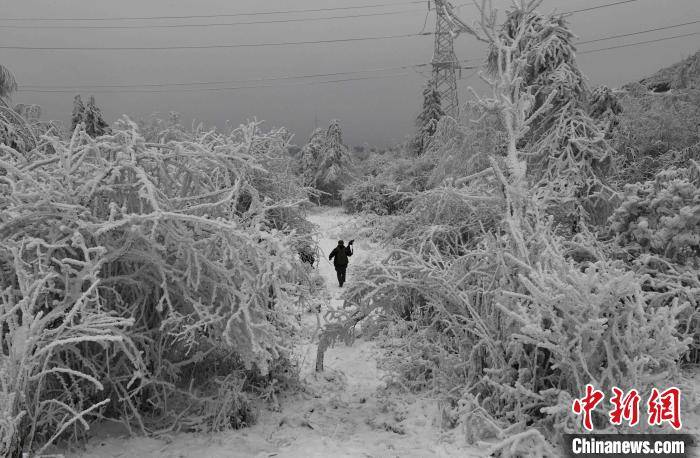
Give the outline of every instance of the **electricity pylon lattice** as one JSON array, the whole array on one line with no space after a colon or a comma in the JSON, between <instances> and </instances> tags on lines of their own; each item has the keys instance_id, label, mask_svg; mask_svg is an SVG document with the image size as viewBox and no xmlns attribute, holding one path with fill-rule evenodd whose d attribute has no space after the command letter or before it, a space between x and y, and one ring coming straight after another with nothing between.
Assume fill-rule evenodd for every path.
<instances>
[{"instance_id":1,"label":"electricity pylon lattice","mask_svg":"<svg viewBox=\"0 0 700 458\"><path fill-rule=\"evenodd\" d=\"M460 67L454 48L454 40L459 33L469 29L467 25L454 14L453 7L447 0L433 0L436 13L436 21L433 59L431 63L434 83L441 98L441 102L444 113L454 118L459 116L459 103L457 83L457 72Z\"/></svg>"}]
</instances>

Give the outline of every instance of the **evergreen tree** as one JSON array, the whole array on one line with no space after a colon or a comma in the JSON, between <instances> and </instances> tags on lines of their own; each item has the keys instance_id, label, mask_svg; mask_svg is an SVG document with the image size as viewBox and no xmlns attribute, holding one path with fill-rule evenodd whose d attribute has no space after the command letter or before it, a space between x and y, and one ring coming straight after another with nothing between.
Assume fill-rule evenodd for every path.
<instances>
[{"instance_id":1,"label":"evergreen tree","mask_svg":"<svg viewBox=\"0 0 700 458\"><path fill-rule=\"evenodd\" d=\"M80 95L75 95L73 103L73 109L71 119L71 132L73 132L77 126L79 124L84 122L85 114L85 107L83 103Z\"/></svg>"},{"instance_id":2,"label":"evergreen tree","mask_svg":"<svg viewBox=\"0 0 700 458\"><path fill-rule=\"evenodd\" d=\"M97 137L106 134L110 132L109 125L104 120L100 109L96 105L94 96L91 96L85 108L83 121L85 124L86 133L92 137Z\"/></svg>"},{"instance_id":3,"label":"evergreen tree","mask_svg":"<svg viewBox=\"0 0 700 458\"><path fill-rule=\"evenodd\" d=\"M412 150L417 154L422 154L427 148L433 135L435 134L439 120L445 115L441 105L441 99L434 80L430 79L427 83L423 91L423 105L422 110L416 119L417 131L412 144Z\"/></svg>"},{"instance_id":4,"label":"evergreen tree","mask_svg":"<svg viewBox=\"0 0 700 458\"><path fill-rule=\"evenodd\" d=\"M12 72L4 66L0 64L0 103L7 106L11 96L17 89L17 83L14 76Z\"/></svg>"},{"instance_id":5,"label":"evergreen tree","mask_svg":"<svg viewBox=\"0 0 700 458\"><path fill-rule=\"evenodd\" d=\"M316 129L302 151L302 161L304 184L315 188L325 193L320 199L327 202L339 199L339 192L349 180L352 166L349 148L343 143L342 130L338 120L332 120L327 130Z\"/></svg>"},{"instance_id":6,"label":"evergreen tree","mask_svg":"<svg viewBox=\"0 0 700 458\"><path fill-rule=\"evenodd\" d=\"M519 36L518 45L510 56L513 73L509 78L519 78L519 94L529 94L528 108L523 115L531 116L537 112L536 121L531 119L518 145L527 158L528 174L533 182L551 189L553 184L561 188L560 196L586 195L590 193L591 184L600 180L605 174L613 150L604 139L607 123L591 116L601 116L605 109L598 113L590 104L601 105L601 100L606 98L607 92L603 90L592 94L577 63L573 35L563 17L558 15L542 15L534 11L513 10L509 13L500 33L502 42L510 42ZM487 59L490 75L497 76L499 67L505 67L506 54L492 47ZM519 35L519 30L527 30Z\"/></svg>"},{"instance_id":7,"label":"evergreen tree","mask_svg":"<svg viewBox=\"0 0 700 458\"><path fill-rule=\"evenodd\" d=\"M501 97L485 102L487 106L500 105L502 121L509 136L506 159L513 189L512 196L525 195L527 186L562 228L570 223L572 232L578 231L581 218L587 214L591 222L594 214L602 222L609 216L599 210L609 198L610 190L604 179L610 170L614 151L605 137L608 127L604 121L592 118L591 101L597 106L596 99L604 95L604 91L593 97L577 64L574 37L562 15L542 15L533 10L536 0L526 8L511 10L495 35L481 37L491 44L488 57L486 78L499 93ZM519 212L524 208L521 202Z\"/></svg>"},{"instance_id":8,"label":"evergreen tree","mask_svg":"<svg viewBox=\"0 0 700 458\"><path fill-rule=\"evenodd\" d=\"M317 186L316 179L316 174L320 160L321 153L324 147L325 143L326 134L325 130L317 127L311 135L306 145L302 148L301 155L301 173L304 185L315 188Z\"/></svg>"},{"instance_id":9,"label":"evergreen tree","mask_svg":"<svg viewBox=\"0 0 700 458\"><path fill-rule=\"evenodd\" d=\"M32 150L38 143L37 137L32 127L25 118L24 118L12 108L10 104L12 95L17 89L17 83L14 76L10 70L4 66L0 64L0 144L5 144L18 151L23 153Z\"/></svg>"},{"instance_id":10,"label":"evergreen tree","mask_svg":"<svg viewBox=\"0 0 700 458\"><path fill-rule=\"evenodd\" d=\"M326 135L325 144L321 154L319 167L317 173L317 182L329 187L340 184L347 176L350 166L351 159L348 147L343 143L342 134L342 130L338 120L332 120L327 130Z\"/></svg>"}]
</instances>

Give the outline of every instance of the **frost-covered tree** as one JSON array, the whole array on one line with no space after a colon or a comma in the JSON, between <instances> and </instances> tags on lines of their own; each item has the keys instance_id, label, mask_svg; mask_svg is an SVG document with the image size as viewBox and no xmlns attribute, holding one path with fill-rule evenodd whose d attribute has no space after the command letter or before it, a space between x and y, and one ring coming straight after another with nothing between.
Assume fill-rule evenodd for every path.
<instances>
[{"instance_id":1,"label":"frost-covered tree","mask_svg":"<svg viewBox=\"0 0 700 458\"><path fill-rule=\"evenodd\" d=\"M73 102L73 109L71 117L71 131L74 131L78 124L84 123L85 111L85 106L80 95L75 95Z\"/></svg>"},{"instance_id":2,"label":"frost-covered tree","mask_svg":"<svg viewBox=\"0 0 700 458\"><path fill-rule=\"evenodd\" d=\"M348 147L343 143L341 126L338 120L332 120L327 130L316 129L302 151L302 162L304 182L307 186L313 187L325 194L320 199L327 202L339 200L339 193L349 181L351 175L352 161Z\"/></svg>"},{"instance_id":3,"label":"frost-covered tree","mask_svg":"<svg viewBox=\"0 0 700 458\"><path fill-rule=\"evenodd\" d=\"M430 79L426 84L423 90L423 104L422 109L417 117L416 122L417 131L411 145L412 151L416 154L422 154L428 147L433 136L437 130L439 120L445 115L441 105L441 99L434 80Z\"/></svg>"},{"instance_id":4,"label":"frost-covered tree","mask_svg":"<svg viewBox=\"0 0 700 458\"><path fill-rule=\"evenodd\" d=\"M110 132L109 126L103 118L101 111L96 105L94 96L92 95L85 106L80 95L76 95L74 99L71 121L72 130L75 130L78 124L83 124L85 128L86 133L92 137L97 137Z\"/></svg>"},{"instance_id":5,"label":"frost-covered tree","mask_svg":"<svg viewBox=\"0 0 700 458\"><path fill-rule=\"evenodd\" d=\"M301 155L301 174L303 178L303 182L305 186L316 187L316 172L320 159L321 153L325 144L325 130L321 128L317 128L312 133L306 145L302 148Z\"/></svg>"},{"instance_id":6,"label":"frost-covered tree","mask_svg":"<svg viewBox=\"0 0 700 458\"><path fill-rule=\"evenodd\" d=\"M14 76L10 70L4 66L0 65L0 143L7 145L22 153L32 150L38 143L37 136L28 121L11 107L11 96L17 89L17 83Z\"/></svg>"},{"instance_id":7,"label":"frost-covered tree","mask_svg":"<svg viewBox=\"0 0 700 458\"><path fill-rule=\"evenodd\" d=\"M480 23L472 30L474 35L488 44L487 71L483 76L492 88L493 96L487 99L477 96L483 106L499 114L508 138L506 159L508 176L512 187L510 195L516 200L531 190L550 212L557 215L557 220L571 225L572 230L577 230L581 216L590 210L595 200L592 196L606 189L605 178L612 162L613 150L606 139L605 124L591 117L589 102L591 95L575 59L574 37L563 17L555 14L544 15L535 11L542 1L523 1L507 12L504 23L497 23L494 15L483 6Z\"/></svg>"},{"instance_id":8,"label":"frost-covered tree","mask_svg":"<svg viewBox=\"0 0 700 458\"><path fill-rule=\"evenodd\" d=\"M7 105L10 97L17 89L17 83L14 76L12 72L4 66L0 64L0 103Z\"/></svg>"},{"instance_id":9,"label":"frost-covered tree","mask_svg":"<svg viewBox=\"0 0 700 458\"><path fill-rule=\"evenodd\" d=\"M611 138L614 130L618 125L620 121L619 116L623 111L623 107L618 97L611 89L604 85L595 89L591 94L589 98L589 115L594 119L598 121L602 131L605 132L606 138Z\"/></svg>"},{"instance_id":10,"label":"frost-covered tree","mask_svg":"<svg viewBox=\"0 0 700 458\"><path fill-rule=\"evenodd\" d=\"M349 170L351 158L348 147L343 143L342 134L342 130L338 120L332 120L326 132L325 142L320 159L319 168L317 174L317 182L323 185L331 185L344 179Z\"/></svg>"},{"instance_id":11,"label":"frost-covered tree","mask_svg":"<svg viewBox=\"0 0 700 458\"><path fill-rule=\"evenodd\" d=\"M104 119L100 109L96 105L94 96L91 96L85 108L84 112L83 121L85 125L86 133L92 137L97 137L110 132L109 126Z\"/></svg>"},{"instance_id":12,"label":"frost-covered tree","mask_svg":"<svg viewBox=\"0 0 700 458\"><path fill-rule=\"evenodd\" d=\"M559 188L559 193L573 195L588 185L591 177L601 175L601 167L610 157L612 150L602 136L597 124L589 115L588 105L590 93L575 58L574 37L563 17L555 15L543 15L533 10L539 4L533 4L509 12L503 26L495 32L502 45L492 46L488 59L490 75L496 75L500 68L510 68L512 78L522 78L520 92L529 95L523 126L518 145L527 157L531 177L544 183L573 183L568 192Z\"/></svg>"}]
</instances>

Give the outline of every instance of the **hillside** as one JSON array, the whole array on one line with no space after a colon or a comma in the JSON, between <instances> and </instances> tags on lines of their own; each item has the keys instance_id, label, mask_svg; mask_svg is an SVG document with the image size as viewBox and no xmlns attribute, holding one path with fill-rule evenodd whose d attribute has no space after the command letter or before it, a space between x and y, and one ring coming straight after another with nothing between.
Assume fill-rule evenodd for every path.
<instances>
[{"instance_id":1,"label":"hillside","mask_svg":"<svg viewBox=\"0 0 700 458\"><path fill-rule=\"evenodd\" d=\"M639 84L654 92L666 92L673 89L700 89L700 50L693 55L675 64L660 70L653 75L639 81Z\"/></svg>"},{"instance_id":2,"label":"hillside","mask_svg":"<svg viewBox=\"0 0 700 458\"><path fill-rule=\"evenodd\" d=\"M632 182L650 179L658 172L669 165L687 167L689 158L697 160L700 155L700 51L692 56L666 68L660 70L651 76L623 86L623 90L617 93L618 100L622 108L611 142L614 148L629 166L624 168L625 172L620 178L624 182Z\"/></svg>"}]
</instances>

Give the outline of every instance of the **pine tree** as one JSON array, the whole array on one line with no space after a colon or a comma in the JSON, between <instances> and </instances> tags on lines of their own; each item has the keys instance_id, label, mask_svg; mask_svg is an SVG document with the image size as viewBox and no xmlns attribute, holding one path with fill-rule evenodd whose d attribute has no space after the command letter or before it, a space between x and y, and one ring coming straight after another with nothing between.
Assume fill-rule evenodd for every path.
<instances>
[{"instance_id":1,"label":"pine tree","mask_svg":"<svg viewBox=\"0 0 700 458\"><path fill-rule=\"evenodd\" d=\"M581 218L584 214L592 215L597 211L597 203L608 199L606 195L596 196L604 191L610 192L604 180L611 166L613 150L605 138L606 124L591 117L590 109L591 93L577 64L574 37L562 15L543 15L534 11L539 0L532 0L522 7L509 11L504 24L497 26L492 20L484 25L485 32L479 38L491 44L487 62L487 78L499 97L484 102L487 107L497 106L509 138L506 159L514 197L525 195L527 188L531 189L562 226L568 219L573 232L578 231ZM605 221L606 215L601 214L599 219Z\"/></svg>"},{"instance_id":2,"label":"pine tree","mask_svg":"<svg viewBox=\"0 0 700 458\"><path fill-rule=\"evenodd\" d=\"M71 119L71 132L73 132L77 126L79 124L84 122L85 114L85 107L83 103L80 95L75 95L73 103L73 109Z\"/></svg>"},{"instance_id":3,"label":"pine tree","mask_svg":"<svg viewBox=\"0 0 700 458\"><path fill-rule=\"evenodd\" d=\"M17 89L17 83L14 76L12 72L4 66L0 64L0 103L7 106L11 96Z\"/></svg>"},{"instance_id":4,"label":"pine tree","mask_svg":"<svg viewBox=\"0 0 700 458\"><path fill-rule=\"evenodd\" d=\"M343 143L342 132L339 121L333 120L325 131L321 129L316 129L302 151L302 161L304 184L315 188L325 193L320 200L328 202L338 200L340 191L350 178L352 166L350 153L348 147Z\"/></svg>"},{"instance_id":5,"label":"pine tree","mask_svg":"<svg viewBox=\"0 0 700 458\"><path fill-rule=\"evenodd\" d=\"M332 186L344 180L350 168L350 155L348 147L343 143L342 134L342 130L338 120L332 120L326 132L326 137L324 146L322 150L316 178L317 183L327 186Z\"/></svg>"},{"instance_id":6,"label":"pine tree","mask_svg":"<svg viewBox=\"0 0 700 458\"><path fill-rule=\"evenodd\" d=\"M321 154L325 144L326 133L324 129L318 127L311 135L306 145L302 148L301 155L301 174L303 178L303 182L305 186L313 187L317 187L316 178L316 174Z\"/></svg>"},{"instance_id":7,"label":"pine tree","mask_svg":"<svg viewBox=\"0 0 700 458\"><path fill-rule=\"evenodd\" d=\"M23 153L31 150L37 145L38 141L37 137L31 125L19 114L11 107L11 96L17 89L17 83L14 76L10 70L4 66L0 64L0 144L7 145L18 151Z\"/></svg>"},{"instance_id":8,"label":"pine tree","mask_svg":"<svg viewBox=\"0 0 700 458\"><path fill-rule=\"evenodd\" d=\"M110 132L109 125L104 120L100 109L96 105L94 96L91 96L85 108L83 121L85 124L86 133L92 137L97 137L106 134Z\"/></svg>"},{"instance_id":9,"label":"pine tree","mask_svg":"<svg viewBox=\"0 0 700 458\"><path fill-rule=\"evenodd\" d=\"M509 54L492 46L487 60L489 73L494 77L499 74L499 67L504 68L508 58L513 74L507 77L518 82L517 89L523 101L523 114L529 121L524 133L518 142L518 147L527 158L527 170L532 181L551 188L553 183L568 190L558 191L560 195L586 195L590 192L591 182L596 182L604 176L612 153L610 145L603 140L607 124L591 118L590 103L605 93L592 94L577 63L574 36L564 18L558 15L542 15L530 9L522 10L516 9L509 12L498 39L507 44L518 37L519 41L514 52Z\"/></svg>"},{"instance_id":10,"label":"pine tree","mask_svg":"<svg viewBox=\"0 0 700 458\"><path fill-rule=\"evenodd\" d=\"M441 106L441 98L434 81L431 78L427 83L423 91L423 105L421 113L417 117L416 121L417 127L417 131L412 143L412 150L419 155L425 152L433 135L435 134L439 120L444 116L444 112Z\"/></svg>"}]
</instances>

